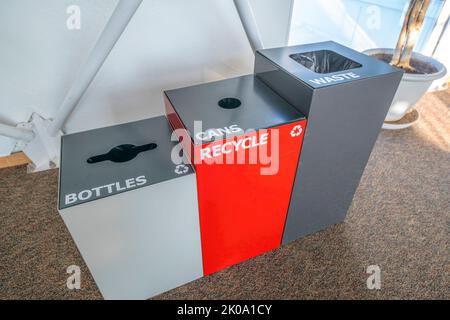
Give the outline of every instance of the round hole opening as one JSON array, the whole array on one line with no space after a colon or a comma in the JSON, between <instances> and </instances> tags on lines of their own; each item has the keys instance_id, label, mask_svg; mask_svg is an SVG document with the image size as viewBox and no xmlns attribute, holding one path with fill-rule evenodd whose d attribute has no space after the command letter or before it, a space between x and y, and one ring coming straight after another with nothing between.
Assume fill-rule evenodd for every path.
<instances>
[{"instance_id":1,"label":"round hole opening","mask_svg":"<svg viewBox=\"0 0 450 320\"><path fill-rule=\"evenodd\" d=\"M240 107L241 105L242 104L240 100L236 98L224 98L218 102L218 104L221 108L228 109L234 109Z\"/></svg>"}]
</instances>

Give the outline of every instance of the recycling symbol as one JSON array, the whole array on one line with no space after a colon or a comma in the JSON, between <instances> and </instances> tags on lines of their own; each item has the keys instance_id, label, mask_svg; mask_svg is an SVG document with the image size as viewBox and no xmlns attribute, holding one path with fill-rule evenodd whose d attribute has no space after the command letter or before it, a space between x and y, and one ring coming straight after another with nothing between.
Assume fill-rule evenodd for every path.
<instances>
[{"instance_id":1,"label":"recycling symbol","mask_svg":"<svg viewBox=\"0 0 450 320\"><path fill-rule=\"evenodd\" d=\"M301 135L303 131L302 127L299 125L298 125L294 127L291 132L291 136L293 137L297 137Z\"/></svg>"},{"instance_id":2,"label":"recycling symbol","mask_svg":"<svg viewBox=\"0 0 450 320\"><path fill-rule=\"evenodd\" d=\"M188 166L187 166L183 164L179 164L181 165L177 165L174 171L175 173L179 175L186 174L189 170Z\"/></svg>"}]
</instances>

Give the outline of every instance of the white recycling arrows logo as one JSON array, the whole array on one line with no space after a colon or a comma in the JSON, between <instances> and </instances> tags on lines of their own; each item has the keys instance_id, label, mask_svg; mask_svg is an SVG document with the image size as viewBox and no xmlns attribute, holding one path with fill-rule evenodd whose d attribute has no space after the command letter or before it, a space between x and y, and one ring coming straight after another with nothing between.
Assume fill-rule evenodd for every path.
<instances>
[{"instance_id":1,"label":"white recycling arrows logo","mask_svg":"<svg viewBox=\"0 0 450 320\"><path fill-rule=\"evenodd\" d=\"M297 137L301 135L303 131L303 128L299 125L298 125L294 127L291 132L291 137Z\"/></svg>"},{"instance_id":2,"label":"white recycling arrows logo","mask_svg":"<svg viewBox=\"0 0 450 320\"><path fill-rule=\"evenodd\" d=\"M187 166L183 164L179 164L181 165L177 165L174 171L175 173L179 175L186 174L189 170L188 166Z\"/></svg>"}]
</instances>

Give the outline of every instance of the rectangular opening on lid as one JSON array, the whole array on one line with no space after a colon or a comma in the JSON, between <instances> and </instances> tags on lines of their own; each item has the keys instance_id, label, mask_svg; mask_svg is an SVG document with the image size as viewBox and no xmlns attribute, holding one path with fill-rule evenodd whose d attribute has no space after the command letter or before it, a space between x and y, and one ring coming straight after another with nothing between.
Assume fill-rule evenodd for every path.
<instances>
[{"instance_id":1,"label":"rectangular opening on lid","mask_svg":"<svg viewBox=\"0 0 450 320\"><path fill-rule=\"evenodd\" d=\"M297 62L306 68L316 73L326 74L327 73L332 73L346 70L359 68L363 66L362 65L333 51L329 50L320 50L303 53L290 54L290 58Z\"/></svg>"}]
</instances>

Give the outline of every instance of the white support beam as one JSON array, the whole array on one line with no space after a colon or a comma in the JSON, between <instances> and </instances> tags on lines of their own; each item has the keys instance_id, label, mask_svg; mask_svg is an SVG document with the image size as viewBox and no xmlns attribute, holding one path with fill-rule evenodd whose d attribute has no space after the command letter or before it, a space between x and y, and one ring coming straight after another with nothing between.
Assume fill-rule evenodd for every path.
<instances>
[{"instance_id":1,"label":"white support beam","mask_svg":"<svg viewBox=\"0 0 450 320\"><path fill-rule=\"evenodd\" d=\"M233 0L238 13L249 42L251 47L254 52L265 48L256 20L250 0Z\"/></svg>"},{"instance_id":2,"label":"white support beam","mask_svg":"<svg viewBox=\"0 0 450 320\"><path fill-rule=\"evenodd\" d=\"M31 141L34 137L35 136L33 132L34 131L19 128L3 124L0 124L0 134L1 136L5 136L16 140L22 140L26 142L27 142Z\"/></svg>"},{"instance_id":3,"label":"white support beam","mask_svg":"<svg viewBox=\"0 0 450 320\"><path fill-rule=\"evenodd\" d=\"M71 88L67 94L55 118L50 125L48 129L49 135L54 136L58 135L83 96L124 31L135 13L141 4L143 0L120 0L112 15L90 55L87 61L76 78Z\"/></svg>"}]
</instances>

